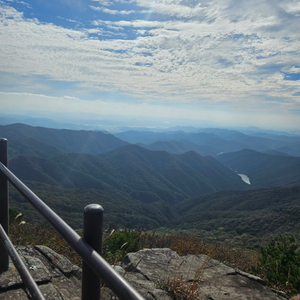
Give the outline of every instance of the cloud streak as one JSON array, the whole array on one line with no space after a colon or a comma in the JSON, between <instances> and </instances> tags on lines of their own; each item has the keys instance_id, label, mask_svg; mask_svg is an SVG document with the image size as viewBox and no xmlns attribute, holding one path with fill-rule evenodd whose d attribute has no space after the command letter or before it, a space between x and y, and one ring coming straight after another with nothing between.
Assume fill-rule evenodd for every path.
<instances>
[{"instance_id":1,"label":"cloud streak","mask_svg":"<svg viewBox=\"0 0 300 300\"><path fill-rule=\"evenodd\" d=\"M0 47L0 71L12 74L42 76L50 80L73 82L81 89L118 94L118 98L129 97L135 102L200 105L207 108L217 105L221 108L233 109L239 111L287 112L300 107L299 91L299 80L287 80L285 73L300 74L300 10L299 3L292 1L267 0L258 2L254 1L202 1L196 5L194 1L165 0L157 2L142 0L114 2L113 1L90 1L88 10L101 14L102 18L89 19L90 27L66 28L50 23L27 17L20 11L8 5L0 4ZM145 19L137 18L130 19L130 15L146 13L150 14ZM114 19L104 19L105 15L114 16Z\"/></svg>"}]
</instances>

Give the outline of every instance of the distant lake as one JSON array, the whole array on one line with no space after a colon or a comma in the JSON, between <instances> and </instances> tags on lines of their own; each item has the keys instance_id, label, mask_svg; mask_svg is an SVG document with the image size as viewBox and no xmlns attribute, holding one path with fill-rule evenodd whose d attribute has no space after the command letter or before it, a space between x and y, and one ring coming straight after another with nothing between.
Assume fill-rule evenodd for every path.
<instances>
[{"instance_id":1,"label":"distant lake","mask_svg":"<svg viewBox=\"0 0 300 300\"><path fill-rule=\"evenodd\" d=\"M250 181L249 177L247 175L243 174L238 174L244 182L250 185L251 184Z\"/></svg>"}]
</instances>

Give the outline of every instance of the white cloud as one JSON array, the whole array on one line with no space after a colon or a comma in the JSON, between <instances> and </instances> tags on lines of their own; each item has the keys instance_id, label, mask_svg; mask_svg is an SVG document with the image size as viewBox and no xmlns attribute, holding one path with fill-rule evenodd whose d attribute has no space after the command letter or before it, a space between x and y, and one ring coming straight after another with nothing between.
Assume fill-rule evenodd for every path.
<instances>
[{"instance_id":1,"label":"white cloud","mask_svg":"<svg viewBox=\"0 0 300 300\"><path fill-rule=\"evenodd\" d=\"M149 13L149 11L145 10L140 11L130 10L113 10L103 7L99 7L91 6L89 7L96 11L101 11L108 14L115 15L123 15L138 14L136 13L142 14Z\"/></svg>"},{"instance_id":2,"label":"white cloud","mask_svg":"<svg viewBox=\"0 0 300 300\"><path fill-rule=\"evenodd\" d=\"M40 94L22 93L8 93L0 92L0 105L3 113L35 112L46 111L49 113L60 112L77 113L77 112L93 114L105 115L142 116L149 117L153 116L165 118L186 118L192 120L196 120L200 119L213 121L231 126L243 125L247 126L254 123L260 127L270 127L270 123L275 128L296 128L300 126L300 120L298 116L294 115L287 116L283 114L255 112L246 112L222 110L218 108L210 109L203 108L202 106L188 105L171 106L158 104L137 103L115 102L102 100L86 101L73 97L66 96L62 97L51 97Z\"/></svg>"},{"instance_id":3,"label":"white cloud","mask_svg":"<svg viewBox=\"0 0 300 300\"><path fill-rule=\"evenodd\" d=\"M97 2L102 5L105 6L109 6L113 4L113 2L108 0L92 0L90 1Z\"/></svg>"},{"instance_id":4,"label":"white cloud","mask_svg":"<svg viewBox=\"0 0 300 300\"><path fill-rule=\"evenodd\" d=\"M59 16L56 18L59 18L73 23L77 23L77 21L71 19L67 19Z\"/></svg>"},{"instance_id":5,"label":"white cloud","mask_svg":"<svg viewBox=\"0 0 300 300\"><path fill-rule=\"evenodd\" d=\"M152 12L164 15L181 17L188 18L199 16L202 14L205 9L205 7L203 7L201 3L197 3L197 4L193 6L183 5L182 2L184 1L173 1L163 0L159 1L141 0L134 0L136 1L131 1L133 2L140 7L151 9Z\"/></svg>"},{"instance_id":6,"label":"white cloud","mask_svg":"<svg viewBox=\"0 0 300 300\"><path fill-rule=\"evenodd\" d=\"M24 18L23 14L8 6L2 6L0 10L0 50L0 71L25 75L39 75L53 80L76 82L78 86L87 89L114 92L144 102L185 103L200 104L206 108L218 104L238 110L246 109L256 111L259 104L265 110L285 111L299 107L299 97L291 96L296 92L299 82L283 80L283 71L295 72L300 64L300 25L297 18L286 20L279 0L271 3L267 1L255 2L247 1L231 2L213 0L194 5L188 5L181 1L163 1L157 2L141 0L135 2L139 7L148 9L159 14L174 16L165 21L151 20L92 21L95 27L80 30L68 29L30 19ZM99 40L88 36L94 33L103 37L116 35L120 38L105 39ZM125 34L138 32L144 35L135 38L127 39ZM96 1L101 5L113 5L108 1Z\"/></svg>"},{"instance_id":7,"label":"white cloud","mask_svg":"<svg viewBox=\"0 0 300 300\"><path fill-rule=\"evenodd\" d=\"M298 1L295 1L291 2L287 2L282 4L281 6L283 7L286 12L294 14L300 13L300 2Z\"/></svg>"}]
</instances>

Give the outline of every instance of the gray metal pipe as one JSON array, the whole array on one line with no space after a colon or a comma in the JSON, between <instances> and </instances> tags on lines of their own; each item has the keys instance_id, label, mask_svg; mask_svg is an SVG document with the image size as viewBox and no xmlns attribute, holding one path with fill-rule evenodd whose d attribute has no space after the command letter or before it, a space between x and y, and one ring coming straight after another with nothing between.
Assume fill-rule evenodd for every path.
<instances>
[{"instance_id":1,"label":"gray metal pipe","mask_svg":"<svg viewBox=\"0 0 300 300\"><path fill-rule=\"evenodd\" d=\"M3 245L6 249L21 277L25 285L33 298L33 299L38 300L45 300L45 299L39 288L36 283L33 279L30 273L21 259L19 255L11 242L4 229L0 223L0 239Z\"/></svg>"},{"instance_id":2,"label":"gray metal pipe","mask_svg":"<svg viewBox=\"0 0 300 300\"><path fill-rule=\"evenodd\" d=\"M9 232L9 190L8 181L4 174L3 175L0 171L0 222L7 235ZM1 137L0 142L0 161L3 165L7 167L8 165L8 156L7 143L7 139L2 139ZM4 246L0 243L0 270L6 270L8 269L9 261L9 256Z\"/></svg>"},{"instance_id":3,"label":"gray metal pipe","mask_svg":"<svg viewBox=\"0 0 300 300\"><path fill-rule=\"evenodd\" d=\"M82 238L67 224L54 212L37 196L24 184L7 168L0 162L0 170L6 177L9 181L27 200L57 231L69 244L83 259L87 264L108 286L120 299L127 300L145 300L133 287L106 262L92 247L87 244L83 238Z\"/></svg>"}]
</instances>

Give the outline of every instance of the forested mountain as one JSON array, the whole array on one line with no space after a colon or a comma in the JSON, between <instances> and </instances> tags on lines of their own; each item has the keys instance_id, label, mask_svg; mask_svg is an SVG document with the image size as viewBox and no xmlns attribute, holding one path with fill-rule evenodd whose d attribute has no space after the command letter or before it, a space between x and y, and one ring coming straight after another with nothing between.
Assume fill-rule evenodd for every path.
<instances>
[{"instance_id":1,"label":"forested mountain","mask_svg":"<svg viewBox=\"0 0 300 300\"><path fill-rule=\"evenodd\" d=\"M104 208L104 224L105 228L116 228L125 227L129 228L156 229L163 226L168 226L169 222L175 217L170 205L162 201L158 201L151 203L145 203L134 199L126 193L114 190L110 190L67 188L29 181L25 181L29 188L33 190L37 195L71 226L75 229L83 228L83 210L86 205L94 203L99 204ZM10 189L10 206L23 213L25 221L30 223L43 222L41 215L25 200L21 194L13 189Z\"/></svg>"},{"instance_id":2,"label":"forested mountain","mask_svg":"<svg viewBox=\"0 0 300 300\"><path fill-rule=\"evenodd\" d=\"M166 228L170 230L187 230L212 239L229 239L235 242L258 244L271 234L282 233L298 234L300 223L299 186L282 186L300 183L300 158L290 156L278 149L290 149L297 153L298 137L282 136L274 140L268 136L256 137L229 130L205 129L195 133L186 133L182 131L157 133L151 132L128 132L117 134L128 141L145 143L140 146L125 142L112 135L99 132L50 129L19 124L0 126L0 136L8 139L10 161L9 168L70 224L76 229L82 226L82 211L85 205L96 202L104 206L105 212L105 226L117 227L121 226L138 227L145 229ZM11 189L11 204L23 213L27 221L34 221L39 218L22 196ZM245 184L237 173L249 176L252 185ZM252 149L260 149L265 154ZM269 189L256 189L270 187Z\"/></svg>"},{"instance_id":3,"label":"forested mountain","mask_svg":"<svg viewBox=\"0 0 300 300\"><path fill-rule=\"evenodd\" d=\"M115 134L118 138L131 143L138 143L145 144L147 148L155 150L163 150L168 151L171 153L180 153L180 151L192 150L200 154L204 154L215 156L218 154L228 152L234 152L246 149L250 149L261 152L276 151L281 152L285 155L289 155L300 156L300 145L298 137L291 137L287 136L285 140L281 135L280 139L265 137L250 136L234 130L219 129L213 128L208 128L206 129L200 129L195 133L179 131L175 132L165 132L131 131Z\"/></svg>"},{"instance_id":4,"label":"forested mountain","mask_svg":"<svg viewBox=\"0 0 300 300\"><path fill-rule=\"evenodd\" d=\"M82 154L63 154L49 159L45 159L36 157L20 156L10 161L10 168L21 180L27 180L71 188L91 188L103 190L116 190L128 193L133 198L145 202L162 201L173 204L181 201L188 197L204 194L226 189L244 189L248 187L238 175L211 157L204 158L194 152L188 152L181 155L173 155L163 151L151 151L135 145L127 145L106 153L98 155Z\"/></svg>"},{"instance_id":5,"label":"forested mountain","mask_svg":"<svg viewBox=\"0 0 300 300\"><path fill-rule=\"evenodd\" d=\"M275 133L271 131L272 132L265 132L249 130L241 130L240 132L244 133L250 136L253 136L266 138L270 139L275 140L292 143L294 142L298 142L300 141L300 137L299 135L291 134L283 132L277 132Z\"/></svg>"},{"instance_id":6,"label":"forested mountain","mask_svg":"<svg viewBox=\"0 0 300 300\"><path fill-rule=\"evenodd\" d=\"M203 132L197 133L186 133L182 131L172 132L166 132L160 133L144 131L143 132L133 131L129 131L115 134L115 136L125 141L132 143L142 143L148 145L158 141L188 141L198 145L202 145L211 147L218 151L237 151L246 148L246 145L233 141L227 141L221 138L217 135L213 133L207 133Z\"/></svg>"},{"instance_id":7,"label":"forested mountain","mask_svg":"<svg viewBox=\"0 0 300 300\"><path fill-rule=\"evenodd\" d=\"M172 154L181 154L189 151L193 151L197 153L202 156L208 156L206 155L216 156L218 153L218 151L212 147L207 146L203 145L198 145L186 140L184 141L177 140L174 140L170 141L158 141L153 143L149 145L141 144L137 144L139 145L150 150L159 151L166 151Z\"/></svg>"},{"instance_id":8,"label":"forested mountain","mask_svg":"<svg viewBox=\"0 0 300 300\"><path fill-rule=\"evenodd\" d=\"M221 154L215 158L228 167L240 173L245 174L250 178L252 188L281 186L294 183L300 183L300 158L296 157L276 155L270 155L257 152L253 150L245 149L241 151Z\"/></svg>"},{"instance_id":9,"label":"forested mountain","mask_svg":"<svg viewBox=\"0 0 300 300\"><path fill-rule=\"evenodd\" d=\"M207 195L187 199L174 207L174 212L179 216L172 221L169 227L179 229L193 230L197 229L203 235L213 238L234 239L238 242L240 239L245 244L250 243L258 245L265 239L270 239L270 236L275 236L279 234L293 234L300 238L300 185L254 190L250 191L223 191L214 193Z\"/></svg>"},{"instance_id":10,"label":"forested mountain","mask_svg":"<svg viewBox=\"0 0 300 300\"><path fill-rule=\"evenodd\" d=\"M22 124L11 124L13 125L0 126L0 136L8 139L9 155L9 159L21 155L28 155L47 158L64 152L71 153L85 153L96 154L109 151L121 146L127 145L128 143L121 140L112 135L94 131L80 131L61 129L53 129L41 127L34 127Z\"/></svg>"}]
</instances>

